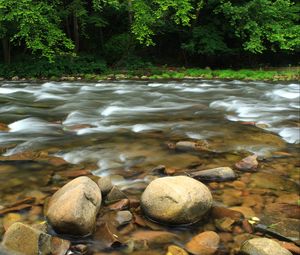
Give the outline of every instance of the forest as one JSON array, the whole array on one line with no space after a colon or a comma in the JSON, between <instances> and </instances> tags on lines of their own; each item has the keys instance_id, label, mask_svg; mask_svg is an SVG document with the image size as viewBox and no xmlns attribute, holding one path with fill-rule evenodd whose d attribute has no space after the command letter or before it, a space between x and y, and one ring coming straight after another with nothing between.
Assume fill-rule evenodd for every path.
<instances>
[{"instance_id":1,"label":"forest","mask_svg":"<svg viewBox=\"0 0 300 255\"><path fill-rule=\"evenodd\" d=\"M253 68L299 66L300 38L300 3L292 0L133 0L52 0L0 0L0 37L2 45L0 56L0 77L17 76L50 76L79 73L100 73L109 68L137 69L163 65L208 68Z\"/></svg>"}]
</instances>

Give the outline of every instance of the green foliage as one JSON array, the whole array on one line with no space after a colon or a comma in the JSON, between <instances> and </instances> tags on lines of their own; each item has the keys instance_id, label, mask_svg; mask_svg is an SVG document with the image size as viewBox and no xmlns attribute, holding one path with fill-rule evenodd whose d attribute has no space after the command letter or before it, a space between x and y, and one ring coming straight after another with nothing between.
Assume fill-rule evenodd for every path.
<instances>
[{"instance_id":1,"label":"green foliage","mask_svg":"<svg viewBox=\"0 0 300 255\"><path fill-rule=\"evenodd\" d=\"M135 44L133 40L133 39L129 33L124 33L122 34L118 34L113 36L109 39L107 41L104 46L104 53L107 59L108 59L110 63L114 63L117 61L122 60L122 58L126 58L131 52L132 51Z\"/></svg>"},{"instance_id":2,"label":"green foliage","mask_svg":"<svg viewBox=\"0 0 300 255\"><path fill-rule=\"evenodd\" d=\"M92 74L100 74L107 70L105 62L101 59L97 59L93 57L89 56L84 56L80 57L57 57L54 62L50 62L45 59L24 59L10 65L0 64L0 77L10 78L16 76L27 78L38 77L58 77L71 75L72 76L76 76L89 73Z\"/></svg>"},{"instance_id":3,"label":"green foliage","mask_svg":"<svg viewBox=\"0 0 300 255\"><path fill-rule=\"evenodd\" d=\"M152 38L155 33L154 31L154 27L159 25L162 19L167 15L171 19L178 25L189 26L190 22L194 17L192 12L194 8L190 0L155 0L151 1L143 0L135 0L133 3L132 8L134 15L134 21L132 25L132 32L140 42L148 46L150 45L154 45Z\"/></svg>"},{"instance_id":4,"label":"green foliage","mask_svg":"<svg viewBox=\"0 0 300 255\"><path fill-rule=\"evenodd\" d=\"M182 48L186 50L190 53L195 54L195 53L200 54L213 55L230 53L231 51L228 47L224 41L224 36L221 31L217 29L217 28L214 24L210 24L208 25L198 26L193 29L192 32L192 36L190 40L186 43L183 43Z\"/></svg>"},{"instance_id":5,"label":"green foliage","mask_svg":"<svg viewBox=\"0 0 300 255\"><path fill-rule=\"evenodd\" d=\"M55 56L71 52L74 47L72 42L68 39L63 31L59 28L60 21L54 8L45 1L23 0L0 0L0 19L1 31L0 38L9 37L11 38L9 39L17 44L23 42L25 42L26 47L36 54L46 57L49 61L53 61ZM12 36L10 33L10 27L14 28L15 32Z\"/></svg>"},{"instance_id":6,"label":"green foliage","mask_svg":"<svg viewBox=\"0 0 300 255\"><path fill-rule=\"evenodd\" d=\"M299 23L300 19L300 5L294 3L289 0L259 0L243 1L238 3L234 3L231 1L223 0L221 6L215 11L223 13L231 25L235 30L235 35L243 41L243 46L245 50L254 53L261 53L269 48L274 51L279 50L291 50L300 49L300 27Z\"/></svg>"},{"instance_id":7,"label":"green foliage","mask_svg":"<svg viewBox=\"0 0 300 255\"><path fill-rule=\"evenodd\" d=\"M24 53L35 57L38 63L42 57L50 62L60 61L60 56L75 57L76 54L91 54L104 57L109 65L120 68L145 68L150 66L149 61L161 64L165 63L208 66L214 67L218 66L235 67L242 65L240 60L244 60L247 66L258 66L262 58L265 64L277 64L278 60L284 59L283 64L300 64L295 55L300 52L300 4L293 0L202 0L198 1L192 0L92 0L88 1L80 0L0 0L0 39L3 43L3 54L0 50L0 58L4 57L6 63L13 62ZM174 73L167 72L163 76L173 78ZM202 75L209 77L214 75L211 71Z\"/></svg>"}]
</instances>

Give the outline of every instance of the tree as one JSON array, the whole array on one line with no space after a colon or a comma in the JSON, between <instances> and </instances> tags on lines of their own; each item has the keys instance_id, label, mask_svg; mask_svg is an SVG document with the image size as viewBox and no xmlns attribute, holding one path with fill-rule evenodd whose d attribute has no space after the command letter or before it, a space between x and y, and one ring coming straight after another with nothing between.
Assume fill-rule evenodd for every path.
<instances>
[{"instance_id":1,"label":"tree","mask_svg":"<svg viewBox=\"0 0 300 255\"><path fill-rule=\"evenodd\" d=\"M243 46L244 50L253 53L261 53L269 49L273 51L283 50L292 51L300 48L300 27L299 23L300 19L300 4L296 4L289 0L262 0L240 1L233 1L223 0L216 12L223 13L228 21L235 31L235 35L243 41Z\"/></svg>"},{"instance_id":2,"label":"tree","mask_svg":"<svg viewBox=\"0 0 300 255\"><path fill-rule=\"evenodd\" d=\"M0 37L3 42L3 48L6 61L10 59L9 47L6 45L11 43L18 44L25 44L26 48L30 49L34 53L46 57L49 61L53 61L55 56L58 55L72 52L74 46L72 42L67 38L65 33L60 29L60 20L56 13L55 9L46 1L22 0L0 0Z\"/></svg>"},{"instance_id":3,"label":"tree","mask_svg":"<svg viewBox=\"0 0 300 255\"><path fill-rule=\"evenodd\" d=\"M190 25L190 21L195 18L195 14L193 12L194 8L192 2L189 0L154 0L150 1L144 0L135 0L132 4L132 10L134 15L134 19L132 25L132 32L140 42L148 46L150 45L154 45L152 38L155 33L155 27L159 27L165 17L172 19L176 24L186 26Z\"/></svg>"}]
</instances>

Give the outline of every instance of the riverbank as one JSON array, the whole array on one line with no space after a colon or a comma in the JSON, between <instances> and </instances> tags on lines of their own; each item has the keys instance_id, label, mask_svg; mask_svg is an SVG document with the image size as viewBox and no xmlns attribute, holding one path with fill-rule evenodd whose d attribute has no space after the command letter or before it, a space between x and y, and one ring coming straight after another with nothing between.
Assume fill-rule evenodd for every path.
<instances>
[{"instance_id":1,"label":"riverbank","mask_svg":"<svg viewBox=\"0 0 300 255\"><path fill-rule=\"evenodd\" d=\"M209 68L204 69L194 68L161 67L149 67L151 68L133 69L108 69L100 73L79 73L75 74L73 73L62 75L38 75L28 76L16 75L18 73L10 73L15 75L13 76L6 76L0 79L4 80L5 79L16 81L21 80L42 80L65 81L88 80L86 81L105 80L124 80L128 79L137 80L185 79L218 79L233 80L256 81L295 81L300 80L300 67L275 68L261 69L258 70L254 69L243 69L237 70L227 69L213 70Z\"/></svg>"}]
</instances>

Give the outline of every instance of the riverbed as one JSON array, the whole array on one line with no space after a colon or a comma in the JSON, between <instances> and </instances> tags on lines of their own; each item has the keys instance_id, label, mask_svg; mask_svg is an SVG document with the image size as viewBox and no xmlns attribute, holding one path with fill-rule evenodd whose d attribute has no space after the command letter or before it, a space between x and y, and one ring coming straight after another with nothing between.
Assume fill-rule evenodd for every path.
<instances>
[{"instance_id":1,"label":"riverbed","mask_svg":"<svg viewBox=\"0 0 300 255\"><path fill-rule=\"evenodd\" d=\"M300 137L299 106L300 84L209 80L156 81L127 81L76 82L0 82L0 210L8 207L15 202L34 197L36 201L28 206L14 211L21 215L22 220L31 224L43 221L42 207L47 197L69 180L82 175L87 175L96 180L98 177L111 176L115 184L130 198L138 201L141 194L149 182L157 177L168 175L188 175L196 171L225 166L232 167L237 173L237 179L230 181L206 182L213 195L215 204L229 208L238 207L248 211L251 215L269 222L271 216L278 216L277 223L282 219L293 220L286 224L286 233L279 234L291 242L297 242L292 226L295 219L299 225L299 219L289 213L289 209L278 209L281 203L295 206L299 201L299 149ZM118 230L117 235L127 237L140 230L159 230L175 233L179 238L171 242L181 246L194 235L205 230L213 230L222 236L218 254L232 254L247 234L252 236L256 233L246 233L239 225L225 230L209 217L205 221L193 226L178 228L156 224L148 221L144 224L134 221ZM101 241L101 234L83 241L88 245L91 252L99 252L123 254L129 251L118 248L110 248ZM241 171L235 168L235 164L249 155L256 155L259 163L257 170ZM196 142L201 145L196 149L178 149L175 144L180 141ZM159 243L144 249L161 254L165 254L167 243ZM105 207L100 217L108 217ZM137 217L143 217L142 212L136 210ZM3 213L0 220L2 224L7 213ZM162 166L163 171L157 171L157 166Z\"/></svg>"}]
</instances>

